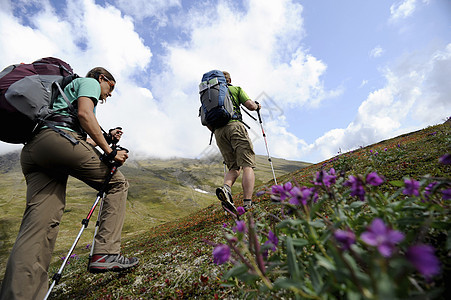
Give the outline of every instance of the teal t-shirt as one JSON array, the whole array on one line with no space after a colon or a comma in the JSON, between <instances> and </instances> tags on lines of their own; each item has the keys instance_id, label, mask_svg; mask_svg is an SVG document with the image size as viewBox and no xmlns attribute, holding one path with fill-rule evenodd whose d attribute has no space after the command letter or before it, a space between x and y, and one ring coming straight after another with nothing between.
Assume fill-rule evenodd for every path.
<instances>
[{"instance_id":1,"label":"teal t-shirt","mask_svg":"<svg viewBox=\"0 0 451 300\"><path fill-rule=\"evenodd\" d=\"M69 101L73 103L80 97L86 97L91 98L94 103L94 114L96 105L97 106L99 98L100 98L101 90L99 82L93 78L77 78L65 87L64 91ZM60 94L54 102L53 109L55 110L68 107L67 103L61 94ZM67 111L62 111L57 114L64 115L68 115ZM60 126L56 127L73 131L72 129Z\"/></svg>"},{"instance_id":2,"label":"teal t-shirt","mask_svg":"<svg viewBox=\"0 0 451 300\"><path fill-rule=\"evenodd\" d=\"M229 90L233 98L233 102L234 108L235 113L241 114L240 108L240 104L244 104L246 101L250 100L250 98L242 88L238 86L235 86L229 85ZM239 120L232 120L229 122L237 121Z\"/></svg>"}]
</instances>

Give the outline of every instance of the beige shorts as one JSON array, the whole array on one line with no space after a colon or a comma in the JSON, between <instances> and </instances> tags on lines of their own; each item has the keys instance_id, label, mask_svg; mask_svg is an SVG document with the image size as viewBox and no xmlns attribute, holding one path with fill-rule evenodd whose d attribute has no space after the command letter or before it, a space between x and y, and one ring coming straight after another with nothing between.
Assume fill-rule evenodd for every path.
<instances>
[{"instance_id":1,"label":"beige shorts","mask_svg":"<svg viewBox=\"0 0 451 300\"><path fill-rule=\"evenodd\" d=\"M255 168L255 154L253 150L253 146L246 129L242 123L238 121L230 122L226 125L215 130L215 138L224 160L229 170L233 169L238 170L242 167L250 167Z\"/></svg>"}]
</instances>

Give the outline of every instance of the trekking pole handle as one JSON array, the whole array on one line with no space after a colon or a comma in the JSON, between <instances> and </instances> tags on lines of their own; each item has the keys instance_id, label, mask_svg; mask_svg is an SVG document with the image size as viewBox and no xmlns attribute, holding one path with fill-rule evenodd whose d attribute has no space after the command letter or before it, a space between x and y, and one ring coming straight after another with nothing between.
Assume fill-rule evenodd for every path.
<instances>
[{"instance_id":1,"label":"trekking pole handle","mask_svg":"<svg viewBox=\"0 0 451 300\"><path fill-rule=\"evenodd\" d=\"M256 109L258 116L259 122L262 123L262 121L260 113L260 106L259 102L255 101L255 102L257 105L257 109Z\"/></svg>"},{"instance_id":2,"label":"trekking pole handle","mask_svg":"<svg viewBox=\"0 0 451 300\"><path fill-rule=\"evenodd\" d=\"M128 149L123 147L119 145L113 144L112 147L114 149L116 149L116 151L127 151L125 152L129 153L129 150Z\"/></svg>"},{"instance_id":3,"label":"trekking pole handle","mask_svg":"<svg viewBox=\"0 0 451 300\"><path fill-rule=\"evenodd\" d=\"M117 154L117 151L125 151L129 154L129 150L125 148L115 144L113 144L112 147L113 151L111 153L107 154L105 153L100 156L100 160L102 161L109 166L119 166L122 165L114 160L114 159Z\"/></svg>"}]
</instances>

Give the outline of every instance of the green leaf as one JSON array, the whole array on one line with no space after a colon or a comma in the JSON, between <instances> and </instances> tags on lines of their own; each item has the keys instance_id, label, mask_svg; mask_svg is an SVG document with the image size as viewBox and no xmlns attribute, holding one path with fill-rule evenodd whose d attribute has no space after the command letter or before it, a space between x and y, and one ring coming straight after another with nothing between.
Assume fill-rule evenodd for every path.
<instances>
[{"instance_id":1,"label":"green leaf","mask_svg":"<svg viewBox=\"0 0 451 300\"><path fill-rule=\"evenodd\" d=\"M296 256L296 251L295 251L292 238L288 237L287 237L286 241L287 247L286 245L287 251L287 261L289 272L292 278L295 279L299 280L301 279L301 275L297 261Z\"/></svg>"},{"instance_id":2,"label":"green leaf","mask_svg":"<svg viewBox=\"0 0 451 300\"><path fill-rule=\"evenodd\" d=\"M276 227L279 228L295 227L303 223L305 221L298 219L287 219L289 220L284 220L278 224L277 225Z\"/></svg>"},{"instance_id":3,"label":"green leaf","mask_svg":"<svg viewBox=\"0 0 451 300\"><path fill-rule=\"evenodd\" d=\"M293 288L296 289L300 289L302 288L302 284L300 281L288 278L282 277L280 278L278 278L274 283L274 287L277 289L285 289L292 290Z\"/></svg>"},{"instance_id":4,"label":"green leaf","mask_svg":"<svg viewBox=\"0 0 451 300\"><path fill-rule=\"evenodd\" d=\"M293 246L298 248L301 247L308 245L310 243L307 240L299 238L294 238L296 239L292 239L292 242Z\"/></svg>"},{"instance_id":5,"label":"green leaf","mask_svg":"<svg viewBox=\"0 0 451 300\"><path fill-rule=\"evenodd\" d=\"M398 180L392 180L394 181L389 181L390 184L396 187L404 187L405 183L404 185L404 181Z\"/></svg>"},{"instance_id":6,"label":"green leaf","mask_svg":"<svg viewBox=\"0 0 451 300\"><path fill-rule=\"evenodd\" d=\"M355 201L351 203L350 206L351 208L356 209L354 208L359 208L364 205L365 205L365 202L363 201Z\"/></svg>"},{"instance_id":7,"label":"green leaf","mask_svg":"<svg viewBox=\"0 0 451 300\"><path fill-rule=\"evenodd\" d=\"M245 273L248 271L248 267L246 265L242 264L235 266L227 272L227 274L223 277L226 279L230 278L231 277L236 277Z\"/></svg>"},{"instance_id":8,"label":"green leaf","mask_svg":"<svg viewBox=\"0 0 451 300\"><path fill-rule=\"evenodd\" d=\"M330 261L324 257L318 254L315 254L315 256L318 262L316 263L319 265L325 268L329 271L336 271L336 266Z\"/></svg>"},{"instance_id":9,"label":"green leaf","mask_svg":"<svg viewBox=\"0 0 451 300\"><path fill-rule=\"evenodd\" d=\"M319 269L318 268L313 260L313 259L310 258L309 261L308 273L310 274L310 279L312 283L314 289L316 293L320 292L321 288L322 290L323 283L322 279L317 269Z\"/></svg>"},{"instance_id":10,"label":"green leaf","mask_svg":"<svg viewBox=\"0 0 451 300\"><path fill-rule=\"evenodd\" d=\"M389 275L385 273L382 273L380 277L377 281L376 283L378 287L378 291L380 299L393 299L397 298L395 296L394 285Z\"/></svg>"},{"instance_id":11,"label":"green leaf","mask_svg":"<svg viewBox=\"0 0 451 300\"><path fill-rule=\"evenodd\" d=\"M324 222L320 219L316 219L318 220L311 221L310 224L312 227L317 228L324 228L325 226Z\"/></svg>"}]
</instances>

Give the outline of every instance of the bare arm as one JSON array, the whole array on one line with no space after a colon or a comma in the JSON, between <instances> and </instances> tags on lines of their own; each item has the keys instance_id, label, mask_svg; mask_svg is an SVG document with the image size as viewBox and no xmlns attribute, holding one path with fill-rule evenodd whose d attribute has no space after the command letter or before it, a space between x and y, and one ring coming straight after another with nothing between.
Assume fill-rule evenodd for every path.
<instances>
[{"instance_id":1,"label":"bare arm","mask_svg":"<svg viewBox=\"0 0 451 300\"><path fill-rule=\"evenodd\" d=\"M121 139L123 132L123 131L119 129L115 129L111 130L110 128L109 134L108 134L111 138L115 145ZM86 141L93 146L96 147L97 145L89 136ZM105 133L104 136L105 138ZM108 140L107 141L108 143Z\"/></svg>"},{"instance_id":2,"label":"bare arm","mask_svg":"<svg viewBox=\"0 0 451 300\"><path fill-rule=\"evenodd\" d=\"M252 111L254 111L261 108L261 106L262 105L258 104L252 100L248 99L250 100L247 100L244 104L244 106L248 109Z\"/></svg>"},{"instance_id":3,"label":"bare arm","mask_svg":"<svg viewBox=\"0 0 451 300\"><path fill-rule=\"evenodd\" d=\"M90 98L86 97L78 97L78 117L81 126L86 132L97 146L99 146L105 153L110 154L113 150L108 144L104 137L97 120L93 111L94 107L94 103ZM126 151L117 151L117 155L114 159L123 164L128 157Z\"/></svg>"}]
</instances>

